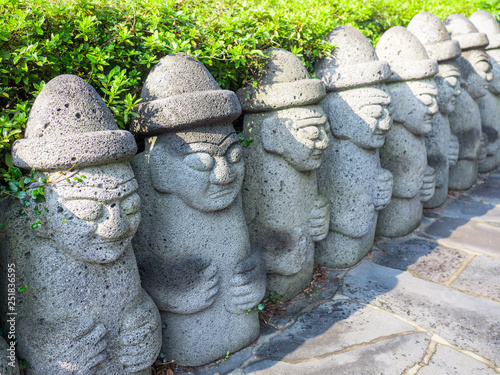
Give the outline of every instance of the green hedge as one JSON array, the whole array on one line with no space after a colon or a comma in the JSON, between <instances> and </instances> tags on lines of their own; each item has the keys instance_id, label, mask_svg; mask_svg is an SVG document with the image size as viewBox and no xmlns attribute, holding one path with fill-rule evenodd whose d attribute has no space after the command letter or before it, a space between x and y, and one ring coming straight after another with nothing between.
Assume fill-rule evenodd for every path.
<instances>
[{"instance_id":1,"label":"green hedge","mask_svg":"<svg viewBox=\"0 0 500 375\"><path fill-rule=\"evenodd\" d=\"M416 13L426 10L442 18L453 13L470 14L479 8L494 11L498 10L498 1L487 2L460 0L418 0L411 3L386 0L374 1L350 0L226 0L216 1L194 0L141 0L133 1L83 0L39 1L0 0L0 125L2 136L0 143L0 185L13 192L20 180L19 173L12 165L7 155L14 140L21 137L32 103L46 82L58 75L68 73L80 76L96 88L114 114L120 128L126 128L134 107L139 101L142 84L150 68L164 55L182 51L204 63L222 88L234 90L243 85L262 64L264 50L270 47L279 47L289 50L302 59L311 73L314 60L332 49L323 40L324 35L337 25L349 24L361 30L372 42L376 42L384 31L395 25L406 25Z\"/></svg>"}]
</instances>

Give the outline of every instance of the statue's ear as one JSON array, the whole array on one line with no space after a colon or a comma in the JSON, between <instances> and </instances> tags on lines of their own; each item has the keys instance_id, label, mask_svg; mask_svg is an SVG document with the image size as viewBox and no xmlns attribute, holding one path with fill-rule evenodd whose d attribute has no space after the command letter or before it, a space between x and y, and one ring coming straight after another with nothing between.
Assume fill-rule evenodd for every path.
<instances>
[{"instance_id":1,"label":"statue's ear","mask_svg":"<svg viewBox=\"0 0 500 375\"><path fill-rule=\"evenodd\" d=\"M265 119L261 126L261 135L263 147L267 152L272 153L279 155L283 154L283 149L281 143L282 139L281 134L283 130L282 127L283 126L277 118L273 116Z\"/></svg>"},{"instance_id":2,"label":"statue's ear","mask_svg":"<svg viewBox=\"0 0 500 375\"><path fill-rule=\"evenodd\" d=\"M166 148L166 146L162 144L158 144L150 151L149 165L149 169L150 175L152 182L153 187L160 193L173 193L172 181L172 177L176 175L169 173L169 167L173 166L173 161L171 156Z\"/></svg>"}]
</instances>

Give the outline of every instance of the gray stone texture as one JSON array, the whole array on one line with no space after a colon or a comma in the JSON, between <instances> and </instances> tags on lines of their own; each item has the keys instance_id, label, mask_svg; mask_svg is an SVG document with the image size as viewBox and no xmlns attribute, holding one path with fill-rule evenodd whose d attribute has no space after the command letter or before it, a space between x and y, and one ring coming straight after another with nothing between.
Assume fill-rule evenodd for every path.
<instances>
[{"instance_id":1,"label":"gray stone texture","mask_svg":"<svg viewBox=\"0 0 500 375\"><path fill-rule=\"evenodd\" d=\"M311 79L301 61L289 52L279 49L270 49L267 53L269 57L261 75L255 78L257 86L249 85L238 90L238 95L244 111L244 136L246 140L253 139L253 143L243 149L246 168L246 173L242 191L245 216L249 227L251 241L262 250L267 270L267 294L285 295L285 299L292 298L308 286L312 276L314 259L314 243L324 238L327 234L330 216L328 200L318 193L316 171L322 161L323 153L329 143L328 135L329 125L319 102L325 97L322 81Z\"/></svg>"},{"instance_id":2,"label":"gray stone texture","mask_svg":"<svg viewBox=\"0 0 500 375\"><path fill-rule=\"evenodd\" d=\"M13 358L11 357L13 352L9 351L10 346L4 339L0 337L0 351L1 355L0 360L0 375L19 375L20 373L17 361L15 354L15 350L14 348Z\"/></svg>"},{"instance_id":3,"label":"gray stone texture","mask_svg":"<svg viewBox=\"0 0 500 375\"><path fill-rule=\"evenodd\" d=\"M479 32L486 33L489 43L486 49L494 75L493 80L488 83L488 93L482 98L478 99L478 105L480 109L482 122L482 128L488 137L488 150L486 159L479 164L479 171L484 172L493 170L500 165L500 66L498 62L500 57L500 26L495 18L492 14L484 10L479 10L472 14L469 18Z\"/></svg>"},{"instance_id":4,"label":"gray stone texture","mask_svg":"<svg viewBox=\"0 0 500 375\"><path fill-rule=\"evenodd\" d=\"M281 334L273 338L258 351L258 357L282 360L286 362L296 362L310 358L319 357L332 353L338 352L350 347L370 342L381 337L387 337L401 333L415 331L412 326L386 313L346 300L340 300L322 304L314 309L301 315L294 324Z\"/></svg>"},{"instance_id":5,"label":"gray stone texture","mask_svg":"<svg viewBox=\"0 0 500 375\"><path fill-rule=\"evenodd\" d=\"M18 166L38 167L35 178L46 178L51 182L44 187L45 202L39 204L41 225L32 230L18 213L20 203L10 200L6 205L2 220L10 229L6 233L9 242L1 249L2 265L12 262L16 264L18 285L28 285L28 290L16 295L16 331L18 355L30 363L26 374L36 375L77 373L112 375L135 374L148 375L159 352L161 343L161 324L159 312L152 300L141 287L138 269L130 241L140 221L138 187L133 172L125 156L133 154L136 149L135 142L124 141L119 145L122 155L117 163L114 153L108 154L103 150L94 148L99 142L88 142L89 138L97 141L102 136L106 140L110 132L120 132L111 114L93 88L78 77L65 75L55 78L45 86L35 103L27 125L26 138L14 147L20 149L32 147L40 137L62 143L68 137L81 142L79 148L97 158L94 165L89 165L89 159L79 159L78 153L63 155L67 159L75 158L72 171L61 174L57 172L61 165L58 158L43 160L15 159ZM81 181L66 180L74 175L81 177ZM75 110L79 113L81 122L75 121ZM57 153L70 152L62 148ZM54 102L55 107L44 108Z\"/></svg>"},{"instance_id":6,"label":"gray stone texture","mask_svg":"<svg viewBox=\"0 0 500 375\"><path fill-rule=\"evenodd\" d=\"M429 364L421 368L417 373L417 375L491 375L497 374L497 372L477 360L449 347L441 345L438 345L435 353L433 354Z\"/></svg>"},{"instance_id":7,"label":"gray stone texture","mask_svg":"<svg viewBox=\"0 0 500 375\"><path fill-rule=\"evenodd\" d=\"M488 142L487 131L483 133L481 119L481 113L476 101L487 94L487 82L491 81L493 77L488 57L483 48L489 43L485 34L479 33L472 23L464 15L454 14L445 19L444 23L452 38L460 43L463 55L457 59L457 65L460 71L462 92L458 99L454 111L450 113L449 117L452 134L456 135L460 145L459 155L457 164L450 169L449 188L464 190L469 188L477 181L478 164L486 159L488 151Z\"/></svg>"},{"instance_id":8,"label":"gray stone texture","mask_svg":"<svg viewBox=\"0 0 500 375\"><path fill-rule=\"evenodd\" d=\"M500 361L500 341L499 328L500 310L497 302L475 297L439 284L417 278L407 273L363 261L359 266L349 271L344 280L344 294L361 302L377 306L406 318L418 325L433 332L461 349L471 351L492 361L498 365Z\"/></svg>"},{"instance_id":9,"label":"gray stone texture","mask_svg":"<svg viewBox=\"0 0 500 375\"><path fill-rule=\"evenodd\" d=\"M388 339L338 354L297 363L282 362L266 360L253 364L245 369L245 374L260 375L273 375L306 374L310 375L343 374L347 375L356 374L377 375L381 374L388 375L400 375L407 369L418 363L424 355L430 339L429 335L425 333L415 333L407 335L403 335Z\"/></svg>"},{"instance_id":10,"label":"gray stone texture","mask_svg":"<svg viewBox=\"0 0 500 375\"><path fill-rule=\"evenodd\" d=\"M242 158L242 150L231 121L240 115L240 106L235 104L228 109L226 99L233 104L237 100L235 94L220 89L206 68L200 63L189 57L181 55L170 55L162 58L146 80L143 91L145 113L139 111L137 131L147 135L145 151L132 159L132 167L136 173L140 188L142 221L134 241L143 285L158 306L164 325L162 350L168 360L184 366L199 366L224 357L227 351L234 352L252 343L259 336L259 323L256 311L245 312L260 303L265 291L265 270L260 252L251 245L243 214L240 191L245 168ZM161 107L166 116L150 118L145 114L153 106ZM182 108L176 108L175 122L168 106L162 108L164 102L184 103ZM210 95L213 100L209 108L198 104Z\"/></svg>"},{"instance_id":11,"label":"gray stone texture","mask_svg":"<svg viewBox=\"0 0 500 375\"><path fill-rule=\"evenodd\" d=\"M379 61L371 44L359 31L349 26L338 26L327 35L326 40L337 47L331 55L316 62L316 74L325 84L328 94L321 104L329 120L332 137L330 146L325 152L325 159L318 171L319 191L330 201L330 229L326 238L318 243L316 250L316 258L319 264L337 268L349 267L360 261L372 248L378 212L388 204L391 198L393 178L390 172L381 168L378 148L382 146L391 123L389 111L390 99L385 81L390 77L390 70L387 62Z\"/></svg>"},{"instance_id":12,"label":"gray stone texture","mask_svg":"<svg viewBox=\"0 0 500 375\"><path fill-rule=\"evenodd\" d=\"M371 252L371 257L367 259L375 263L392 268L411 271L422 278L437 282L444 282L450 278L459 268L468 255L465 253L457 250L444 247L434 242L423 239L411 238L397 238L377 245L378 251Z\"/></svg>"},{"instance_id":13,"label":"gray stone texture","mask_svg":"<svg viewBox=\"0 0 500 375\"><path fill-rule=\"evenodd\" d=\"M396 237L408 234L420 225L422 214L423 203L431 199L435 190L435 170L427 164L427 152L423 135L430 132L434 114L438 111L436 99L437 92L435 83L432 78L437 72L437 62L428 58L425 49L416 37L405 28L397 26L390 29L382 35L376 47L377 55L390 63L393 74L388 87L391 99L393 125L387 134L385 145L380 150L381 165L393 174L394 182L391 201L386 208L380 211L377 224L376 234L381 236Z\"/></svg>"},{"instance_id":14,"label":"gray stone texture","mask_svg":"<svg viewBox=\"0 0 500 375\"><path fill-rule=\"evenodd\" d=\"M474 251L486 255L496 257L500 256L500 248L498 245L500 242L500 227L486 223L471 221L465 219L444 217L434 222L424 231L439 241L443 245L461 249Z\"/></svg>"},{"instance_id":15,"label":"gray stone texture","mask_svg":"<svg viewBox=\"0 0 500 375\"><path fill-rule=\"evenodd\" d=\"M447 197L450 165L456 164L459 150L458 139L451 133L448 114L454 110L456 101L460 93L460 75L455 63L455 59L460 56L461 51L457 41L451 40L444 25L438 17L426 12L420 12L410 21L408 28L419 40L423 45L430 58L434 58L438 61L439 71L434 77L437 85L438 93L437 97L439 112L434 115L432 122L432 130L424 136L427 150L427 156L428 164L436 170L436 181L435 192L431 199L424 203L424 207L429 208L437 207L444 203Z\"/></svg>"},{"instance_id":16,"label":"gray stone texture","mask_svg":"<svg viewBox=\"0 0 500 375\"><path fill-rule=\"evenodd\" d=\"M500 259L491 258L482 256L476 256L467 266L463 272L459 276L451 285L451 286L467 292L471 292L477 295L500 301L500 275L498 271L500 268Z\"/></svg>"}]
</instances>

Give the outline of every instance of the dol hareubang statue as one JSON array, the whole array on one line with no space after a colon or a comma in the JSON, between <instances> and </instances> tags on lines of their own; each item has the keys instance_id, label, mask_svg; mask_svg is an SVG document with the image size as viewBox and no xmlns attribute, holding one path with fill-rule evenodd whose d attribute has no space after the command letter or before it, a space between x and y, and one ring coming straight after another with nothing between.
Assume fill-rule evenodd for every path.
<instances>
[{"instance_id":1,"label":"dol hareubang statue","mask_svg":"<svg viewBox=\"0 0 500 375\"><path fill-rule=\"evenodd\" d=\"M49 183L44 189L45 202L38 204L42 219L41 226L33 230L27 228L23 217L18 216L19 204L11 201L6 214L10 227L7 232L12 259L18 270L19 282L29 286L27 291L17 295L17 333L19 355L30 363L26 374L38 375L74 373L108 375L139 374L151 374L151 366L159 353L161 342L161 326L159 312L151 299L142 288L131 242L140 221L138 187L128 160L136 151L135 140L129 132L118 129L110 111L92 87L76 76L61 75L48 82L35 101L28 120L25 138L16 142L13 147L13 163L22 169L37 169L35 177L48 179ZM57 172L71 169L65 175ZM8 256L3 248L3 257Z\"/></svg>"},{"instance_id":2,"label":"dol hareubang statue","mask_svg":"<svg viewBox=\"0 0 500 375\"><path fill-rule=\"evenodd\" d=\"M500 26L498 22L492 14L484 10L479 10L472 14L469 18L480 33L486 33L489 43L486 47L486 52L489 58L493 72L493 78L488 84L488 91L486 95L477 100L481 116L482 128L488 139L488 149L486 158L478 164L478 169L481 173L493 170L500 165L500 63Z\"/></svg>"},{"instance_id":3,"label":"dol hareubang statue","mask_svg":"<svg viewBox=\"0 0 500 375\"><path fill-rule=\"evenodd\" d=\"M460 150L457 164L450 168L449 187L453 189L469 189L477 180L478 165L487 157L488 141L487 136L482 131L481 115L476 101L487 94L487 82L491 81L493 77L488 57L483 48L488 45L488 40L485 34L479 33L472 23L464 15L454 14L445 19L444 24L449 32L452 39L458 40L463 54L456 60L461 76L462 92L458 98L454 111L449 114L450 125L452 133L458 137Z\"/></svg>"},{"instance_id":4,"label":"dol hareubang statue","mask_svg":"<svg viewBox=\"0 0 500 375\"><path fill-rule=\"evenodd\" d=\"M418 38L425 48L430 58L438 60L439 71L434 77L438 90L438 102L439 112L434 115L432 125L432 130L425 135L425 139L427 150L428 164L436 170L436 183L435 192L432 198L424 203L424 207L432 208L443 204L447 198L448 194L449 168L457 163L459 148L458 138L451 133L448 114L454 110L457 99L461 92L460 87L460 74L456 62L456 58L460 57L461 51L458 42L451 39L443 23L438 17L426 12L421 12L413 18L407 28Z\"/></svg>"},{"instance_id":5,"label":"dol hareubang statue","mask_svg":"<svg viewBox=\"0 0 500 375\"><path fill-rule=\"evenodd\" d=\"M146 136L146 150L132 159L132 165L139 181L143 218L134 241L143 285L158 306L165 326L163 330L163 351L168 359L182 365L197 366L213 361L252 343L259 336L259 323L256 311L246 312L260 303L265 291L265 268L260 252L251 246L242 208L240 191L244 173L244 166L241 147L231 121L239 116L241 108L234 93L220 88L204 66L192 58L177 54L163 57L149 74L142 91L142 102L138 109L139 117L134 120L131 127L132 131Z\"/></svg>"},{"instance_id":6,"label":"dol hareubang statue","mask_svg":"<svg viewBox=\"0 0 500 375\"><path fill-rule=\"evenodd\" d=\"M316 258L319 264L336 268L348 267L355 264L372 249L378 215L378 211L386 206L390 201L393 181L391 172L380 167L379 149L385 142L385 133L390 129L391 121L389 106L391 100L385 82L391 75L389 64L384 61L379 61L372 45L359 31L350 26L338 26L326 36L326 40L336 46L331 56L325 57L315 64L316 75L325 83L327 95L321 104L328 118L332 135L330 146L325 152L325 158L318 172L319 191L330 200L330 229L326 238L318 243L316 250Z\"/></svg>"},{"instance_id":7,"label":"dol hareubang statue","mask_svg":"<svg viewBox=\"0 0 500 375\"><path fill-rule=\"evenodd\" d=\"M433 196L435 184L435 170L427 164L427 153L423 135L431 131L433 115L438 111L436 99L437 91L433 77L438 71L437 61L429 59L423 46L413 34L401 26L397 26L390 29L383 34L376 47L378 57L389 62L392 73L387 85L391 96L391 101L393 125L386 135L385 145L380 151L381 165L393 173L394 181L392 199L386 208L380 211L376 231L377 235L393 237L406 235L418 227L421 221L423 204Z\"/></svg>"},{"instance_id":8,"label":"dol hareubang statue","mask_svg":"<svg viewBox=\"0 0 500 375\"><path fill-rule=\"evenodd\" d=\"M247 169L243 186L243 204L252 242L262 249L266 264L268 279L268 293L282 295L286 299L291 298L307 287L312 277L314 261L314 243L324 238L328 232L329 210L328 200L318 194L316 170L321 164L323 154L328 145L328 122L319 103L326 95L321 81L310 78L305 67L295 55L281 49L271 49L266 52L269 56L263 73L256 78L257 86L248 85L238 90L237 94L244 111L244 135L246 140L253 139L253 143L243 149Z\"/></svg>"}]
</instances>

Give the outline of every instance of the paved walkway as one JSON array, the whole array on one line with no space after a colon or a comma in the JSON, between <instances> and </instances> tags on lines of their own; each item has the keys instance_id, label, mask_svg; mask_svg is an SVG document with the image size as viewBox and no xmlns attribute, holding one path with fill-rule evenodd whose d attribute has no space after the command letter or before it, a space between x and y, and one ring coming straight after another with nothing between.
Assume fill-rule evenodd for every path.
<instances>
[{"instance_id":1,"label":"paved walkway","mask_svg":"<svg viewBox=\"0 0 500 375\"><path fill-rule=\"evenodd\" d=\"M376 247L360 264L349 270L327 270L329 275L322 288L308 296L302 295L295 299L283 317L274 316L264 328L260 339L251 347L230 355L226 362L183 373L199 375L226 374L238 375L321 374L450 375L500 374L500 169L481 179L474 187L465 192L452 192L447 202L440 209L426 210L421 227L409 236L395 239L377 238Z\"/></svg>"}]
</instances>

